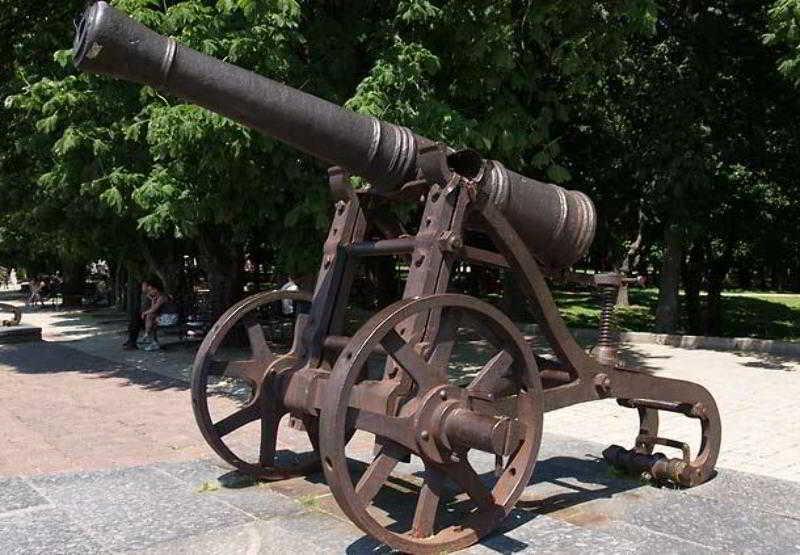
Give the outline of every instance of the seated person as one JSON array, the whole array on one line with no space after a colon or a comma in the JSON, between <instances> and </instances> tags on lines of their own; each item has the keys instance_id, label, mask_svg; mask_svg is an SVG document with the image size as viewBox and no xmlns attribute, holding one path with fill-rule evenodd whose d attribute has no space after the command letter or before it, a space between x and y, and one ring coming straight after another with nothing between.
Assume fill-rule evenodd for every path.
<instances>
[{"instance_id":1,"label":"seated person","mask_svg":"<svg viewBox=\"0 0 800 555\"><path fill-rule=\"evenodd\" d=\"M137 344L144 350L149 351L158 350L160 347L156 338L155 333L158 326L168 326L175 325L178 320L178 314L171 296L165 293L160 282L157 278L149 278L142 283L142 290L149 301L149 307L141 312L141 319L144 323L145 335Z\"/></svg>"}]
</instances>

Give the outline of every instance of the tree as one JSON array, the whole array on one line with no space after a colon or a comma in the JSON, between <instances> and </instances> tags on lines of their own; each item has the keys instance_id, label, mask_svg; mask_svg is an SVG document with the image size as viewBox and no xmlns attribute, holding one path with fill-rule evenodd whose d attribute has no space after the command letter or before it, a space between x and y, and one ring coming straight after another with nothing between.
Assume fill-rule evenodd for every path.
<instances>
[{"instance_id":1,"label":"tree","mask_svg":"<svg viewBox=\"0 0 800 555\"><path fill-rule=\"evenodd\" d=\"M561 164L558 134L569 118L568 99L585 93L630 34L650 25L650 3L639 0L572 6L551 2L533 5L519 2L444 2L438 5L421 0L361 6L314 2L302 6L289 0L256 2L242 0L163 2L120 0L114 4L150 26L200 50L365 112L404 124L456 146L474 146L516 167L563 183L570 174ZM235 295L240 258L246 245L268 242L285 269L307 271L318 261L306 246L319 237L327 222L327 200L318 163L205 110L164 97L152 89L75 73L69 66L69 52L62 50L54 55L61 67L16 60L22 86L5 103L28 132L15 142L32 160L25 166L43 205L56 207L68 199L80 204L79 219L100 216L101 241L108 241L107 227L121 228L126 245L185 238L197 245L221 310ZM160 257L143 254L156 267Z\"/></svg>"}]
</instances>

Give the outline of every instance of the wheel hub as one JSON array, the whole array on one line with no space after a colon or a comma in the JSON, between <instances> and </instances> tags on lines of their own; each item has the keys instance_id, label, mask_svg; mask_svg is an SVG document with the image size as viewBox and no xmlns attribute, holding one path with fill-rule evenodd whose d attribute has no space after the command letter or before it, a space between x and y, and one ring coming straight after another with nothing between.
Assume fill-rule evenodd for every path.
<instances>
[{"instance_id":1,"label":"wheel hub","mask_svg":"<svg viewBox=\"0 0 800 555\"><path fill-rule=\"evenodd\" d=\"M416 440L420 453L437 463L457 462L462 454L470 449L476 449L501 456L508 456L513 452L522 440L524 434L521 425L517 419L506 416L491 416L477 413L470 409L470 398L467 390L447 384L432 389L425 397L415 419L417 433Z\"/></svg>"}]
</instances>

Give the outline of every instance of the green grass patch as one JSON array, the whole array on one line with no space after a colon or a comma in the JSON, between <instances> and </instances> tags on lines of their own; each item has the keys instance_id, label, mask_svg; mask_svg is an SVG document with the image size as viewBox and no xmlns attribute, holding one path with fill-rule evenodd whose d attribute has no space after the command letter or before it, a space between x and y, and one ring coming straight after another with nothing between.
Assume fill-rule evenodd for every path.
<instances>
[{"instance_id":1,"label":"green grass patch","mask_svg":"<svg viewBox=\"0 0 800 555\"><path fill-rule=\"evenodd\" d=\"M317 496L308 494L302 496L297 499L300 505L309 510L320 510L320 502Z\"/></svg>"},{"instance_id":2,"label":"green grass patch","mask_svg":"<svg viewBox=\"0 0 800 555\"><path fill-rule=\"evenodd\" d=\"M800 295L782 294L741 291L723 293L723 337L748 337L768 339L791 340L800 339ZM615 312L617 326L620 330L653 332L658 294L657 289L631 289L630 294L630 306L618 308ZM570 327L596 328L598 324L600 312L600 300L590 292L578 292L556 291L554 296L562 315ZM682 321L678 333L686 333L686 322ZM681 304L686 299L681 294Z\"/></svg>"}]
</instances>

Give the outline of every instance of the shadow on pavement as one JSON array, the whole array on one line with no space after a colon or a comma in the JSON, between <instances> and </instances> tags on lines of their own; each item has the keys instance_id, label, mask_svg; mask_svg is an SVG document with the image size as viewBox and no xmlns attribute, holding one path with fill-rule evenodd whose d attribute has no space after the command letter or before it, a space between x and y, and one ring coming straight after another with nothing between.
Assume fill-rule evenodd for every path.
<instances>
[{"instance_id":1,"label":"shadow on pavement","mask_svg":"<svg viewBox=\"0 0 800 555\"><path fill-rule=\"evenodd\" d=\"M743 362L739 363L743 366L756 369L775 370L790 372L798 371L798 358L765 353L751 352L735 352L736 357L749 358L753 358L758 360Z\"/></svg>"},{"instance_id":2,"label":"shadow on pavement","mask_svg":"<svg viewBox=\"0 0 800 555\"><path fill-rule=\"evenodd\" d=\"M512 512L498 529L479 543L485 548L504 553L520 552L531 548L530 544L510 536L513 531L540 516L561 511L572 513L568 509L598 500L608 500L619 494L644 487L640 481L623 478L613 474L603 460L556 456L538 462L532 481ZM399 520L407 520L409 514L413 514L421 482L419 472L406 476L392 476L376 496L373 506L386 522L385 527L392 531ZM369 536L363 535L346 548L347 553L354 554L391 552L387 548ZM234 470L219 477L218 481L223 488L239 489L258 486L259 482ZM439 515L437 526L441 527L462 522L459 509L462 503L452 496L442 498L447 505L446 512ZM298 492L307 491L312 486L317 494L327 498L318 488L325 481L322 473L314 473L298 480L307 485L297 487ZM582 519L592 520L592 509L580 510ZM350 459L350 465L363 470L367 466L361 461ZM337 512L333 516L343 517L335 505L321 510ZM598 507L596 520L603 520L602 508ZM491 476L490 472L481 475L483 480L489 480ZM449 522L440 522L443 517Z\"/></svg>"},{"instance_id":3,"label":"shadow on pavement","mask_svg":"<svg viewBox=\"0 0 800 555\"><path fill-rule=\"evenodd\" d=\"M135 385L150 390L159 390L174 389L185 390L189 388L189 384L181 380L167 377L148 370L135 368L82 352L54 342L38 342L34 343L13 344L0 346L0 366L6 366L19 373L32 374L50 374L66 372L74 372L91 375L96 378L120 378L127 381L129 385Z\"/></svg>"}]
</instances>

